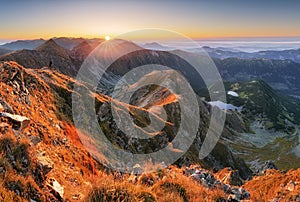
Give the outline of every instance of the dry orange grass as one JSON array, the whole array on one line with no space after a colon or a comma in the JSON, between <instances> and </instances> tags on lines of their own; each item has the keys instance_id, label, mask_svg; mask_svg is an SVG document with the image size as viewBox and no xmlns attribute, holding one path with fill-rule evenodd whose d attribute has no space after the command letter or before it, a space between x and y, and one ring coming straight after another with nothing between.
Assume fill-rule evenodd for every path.
<instances>
[{"instance_id":1,"label":"dry orange grass","mask_svg":"<svg viewBox=\"0 0 300 202\"><path fill-rule=\"evenodd\" d=\"M246 190L250 192L252 201L269 201L277 197L282 199L279 201L296 201L296 197L300 195L300 169L297 170L291 170L286 173L282 173L281 171L271 170L267 171L266 176L259 176L255 177L250 181L246 182L244 186ZM291 180L299 185L295 187L295 189L291 191L286 188L286 186Z\"/></svg>"},{"instance_id":2,"label":"dry orange grass","mask_svg":"<svg viewBox=\"0 0 300 202\"><path fill-rule=\"evenodd\" d=\"M169 169L159 170L153 173L149 173L138 176L136 180L132 180L132 176L128 175L124 175L118 179L116 179L111 175L104 175L95 180L94 179L93 187L90 191L85 200L88 201L104 201L109 199L105 197L115 197L114 199L121 197L118 199L125 197L125 201L157 201L168 202L173 201L184 202L189 201L193 202L206 201L214 201L219 198L226 197L223 191L218 189L209 189L201 185L189 177L185 176L181 171L183 170L173 167Z\"/></svg>"}]
</instances>

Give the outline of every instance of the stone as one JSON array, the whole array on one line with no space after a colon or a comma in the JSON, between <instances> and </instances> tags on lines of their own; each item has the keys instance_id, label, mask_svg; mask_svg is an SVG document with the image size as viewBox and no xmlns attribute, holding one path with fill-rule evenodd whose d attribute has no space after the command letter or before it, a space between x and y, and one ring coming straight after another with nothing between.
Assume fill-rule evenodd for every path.
<instances>
[{"instance_id":1,"label":"stone","mask_svg":"<svg viewBox=\"0 0 300 202\"><path fill-rule=\"evenodd\" d=\"M215 184L216 180L213 175L212 175L208 172L204 170L197 170L190 176L199 182L203 185L207 187L213 187Z\"/></svg>"},{"instance_id":2,"label":"stone","mask_svg":"<svg viewBox=\"0 0 300 202\"><path fill-rule=\"evenodd\" d=\"M274 162L272 161L266 161L265 163L258 172L258 173L265 174L267 170L272 170L270 169L278 170L278 169Z\"/></svg>"},{"instance_id":3,"label":"stone","mask_svg":"<svg viewBox=\"0 0 300 202\"><path fill-rule=\"evenodd\" d=\"M286 186L285 188L289 191L294 191L295 187L296 187L296 183L295 182L291 180Z\"/></svg>"},{"instance_id":4,"label":"stone","mask_svg":"<svg viewBox=\"0 0 300 202\"><path fill-rule=\"evenodd\" d=\"M223 184L223 191L226 193L231 193L231 187L229 185L225 184Z\"/></svg>"},{"instance_id":5,"label":"stone","mask_svg":"<svg viewBox=\"0 0 300 202\"><path fill-rule=\"evenodd\" d=\"M135 164L133 167L133 172L136 174L140 173L144 170L142 168L139 164Z\"/></svg>"},{"instance_id":6,"label":"stone","mask_svg":"<svg viewBox=\"0 0 300 202\"><path fill-rule=\"evenodd\" d=\"M1 99L1 96L0 98L0 103L3 108L3 111L10 113L12 113L13 115L14 112L11 106L7 103ZM1 113L1 109L0 111Z\"/></svg>"},{"instance_id":7,"label":"stone","mask_svg":"<svg viewBox=\"0 0 300 202\"><path fill-rule=\"evenodd\" d=\"M54 178L50 178L47 183L47 186L51 189L51 193L60 201L64 200L63 199L64 191L64 187L61 186Z\"/></svg>"},{"instance_id":8,"label":"stone","mask_svg":"<svg viewBox=\"0 0 300 202\"><path fill-rule=\"evenodd\" d=\"M221 197L221 198L216 199L216 202L227 202L227 200L226 199Z\"/></svg>"},{"instance_id":9,"label":"stone","mask_svg":"<svg viewBox=\"0 0 300 202\"><path fill-rule=\"evenodd\" d=\"M36 146L38 144L42 141L41 140L38 136L30 136L29 138L32 144Z\"/></svg>"},{"instance_id":10,"label":"stone","mask_svg":"<svg viewBox=\"0 0 300 202\"><path fill-rule=\"evenodd\" d=\"M241 196L242 196L239 190L239 188L235 187L231 189L230 199L233 199L238 201L241 200Z\"/></svg>"},{"instance_id":11,"label":"stone","mask_svg":"<svg viewBox=\"0 0 300 202\"><path fill-rule=\"evenodd\" d=\"M250 199L250 193L248 192L243 188L239 188L240 193L241 195L241 199Z\"/></svg>"},{"instance_id":12,"label":"stone","mask_svg":"<svg viewBox=\"0 0 300 202\"><path fill-rule=\"evenodd\" d=\"M37 162L40 167L41 168L44 175L45 175L51 171L53 169L54 165L53 161L49 158L51 157L46 156L46 153L45 152L41 152L37 154Z\"/></svg>"},{"instance_id":13,"label":"stone","mask_svg":"<svg viewBox=\"0 0 300 202\"><path fill-rule=\"evenodd\" d=\"M30 122L30 119L24 116L17 115L4 112L1 112L0 115L0 117L5 117L9 119L14 123L15 123L14 129L20 130L21 131L27 127Z\"/></svg>"},{"instance_id":14,"label":"stone","mask_svg":"<svg viewBox=\"0 0 300 202\"><path fill-rule=\"evenodd\" d=\"M224 182L226 184L237 186L241 186L243 182L242 181L239 175L239 174L238 170L233 170L229 169L231 170L228 169L228 172L222 180L222 182Z\"/></svg>"}]
</instances>

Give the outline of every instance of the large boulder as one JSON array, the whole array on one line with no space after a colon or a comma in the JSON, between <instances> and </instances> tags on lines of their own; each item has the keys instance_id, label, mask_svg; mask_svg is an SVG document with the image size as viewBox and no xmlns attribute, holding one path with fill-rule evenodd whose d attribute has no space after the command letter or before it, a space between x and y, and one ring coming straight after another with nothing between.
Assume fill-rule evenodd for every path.
<instances>
[{"instance_id":1,"label":"large boulder","mask_svg":"<svg viewBox=\"0 0 300 202\"><path fill-rule=\"evenodd\" d=\"M0 112L0 117L4 117L9 119L12 123L13 124L13 128L16 130L20 130L21 131L27 127L30 122L30 119L24 116L17 115L4 112Z\"/></svg>"}]
</instances>

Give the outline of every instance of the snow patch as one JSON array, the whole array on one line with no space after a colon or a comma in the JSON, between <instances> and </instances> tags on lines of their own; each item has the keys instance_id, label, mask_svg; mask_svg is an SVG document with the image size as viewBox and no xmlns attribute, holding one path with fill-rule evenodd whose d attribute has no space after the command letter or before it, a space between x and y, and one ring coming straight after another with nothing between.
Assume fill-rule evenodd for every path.
<instances>
[{"instance_id":1,"label":"snow patch","mask_svg":"<svg viewBox=\"0 0 300 202\"><path fill-rule=\"evenodd\" d=\"M228 104L221 101L210 101L212 102L208 102L211 106L215 106L223 110L234 110L241 111L242 109L242 107L237 107L231 104Z\"/></svg>"},{"instance_id":2,"label":"snow patch","mask_svg":"<svg viewBox=\"0 0 300 202\"><path fill-rule=\"evenodd\" d=\"M238 93L237 93L233 91L228 91L228 93L227 94L235 97L239 97Z\"/></svg>"}]
</instances>

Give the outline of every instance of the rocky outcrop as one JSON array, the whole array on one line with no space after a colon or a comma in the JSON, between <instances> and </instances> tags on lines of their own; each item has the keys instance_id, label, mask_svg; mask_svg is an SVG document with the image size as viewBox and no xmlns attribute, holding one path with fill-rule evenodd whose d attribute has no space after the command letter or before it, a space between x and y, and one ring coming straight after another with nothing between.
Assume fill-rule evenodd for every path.
<instances>
[{"instance_id":1,"label":"rocky outcrop","mask_svg":"<svg viewBox=\"0 0 300 202\"><path fill-rule=\"evenodd\" d=\"M13 126L14 129L22 131L27 127L30 122L30 119L24 116L17 115L4 112L0 112L0 117L4 117L9 119L12 122Z\"/></svg>"},{"instance_id":2,"label":"rocky outcrop","mask_svg":"<svg viewBox=\"0 0 300 202\"><path fill-rule=\"evenodd\" d=\"M57 201L63 201L64 193L64 187L61 186L54 178L50 178L47 183L47 186L51 189L51 193L59 200Z\"/></svg>"},{"instance_id":3,"label":"rocky outcrop","mask_svg":"<svg viewBox=\"0 0 300 202\"><path fill-rule=\"evenodd\" d=\"M228 194L228 200L231 201L249 200L250 198L250 193L240 186L239 182L232 182L234 181L227 179L219 180L216 178L220 178L219 174L213 174L206 170L200 167L189 167L184 170L185 174L189 176L195 180L202 185L210 189L218 189L223 190L225 194ZM234 178L235 177L232 171L231 169L226 169L222 172L226 172L231 171L227 174L231 174L232 178ZM238 173L236 176L239 177ZM233 186L231 185L236 184Z\"/></svg>"},{"instance_id":4,"label":"rocky outcrop","mask_svg":"<svg viewBox=\"0 0 300 202\"><path fill-rule=\"evenodd\" d=\"M266 172L267 171L272 169L277 170L278 170L278 169L274 162L272 161L266 161L264 165L259 169L256 171L256 174L259 175L264 175Z\"/></svg>"}]
</instances>

